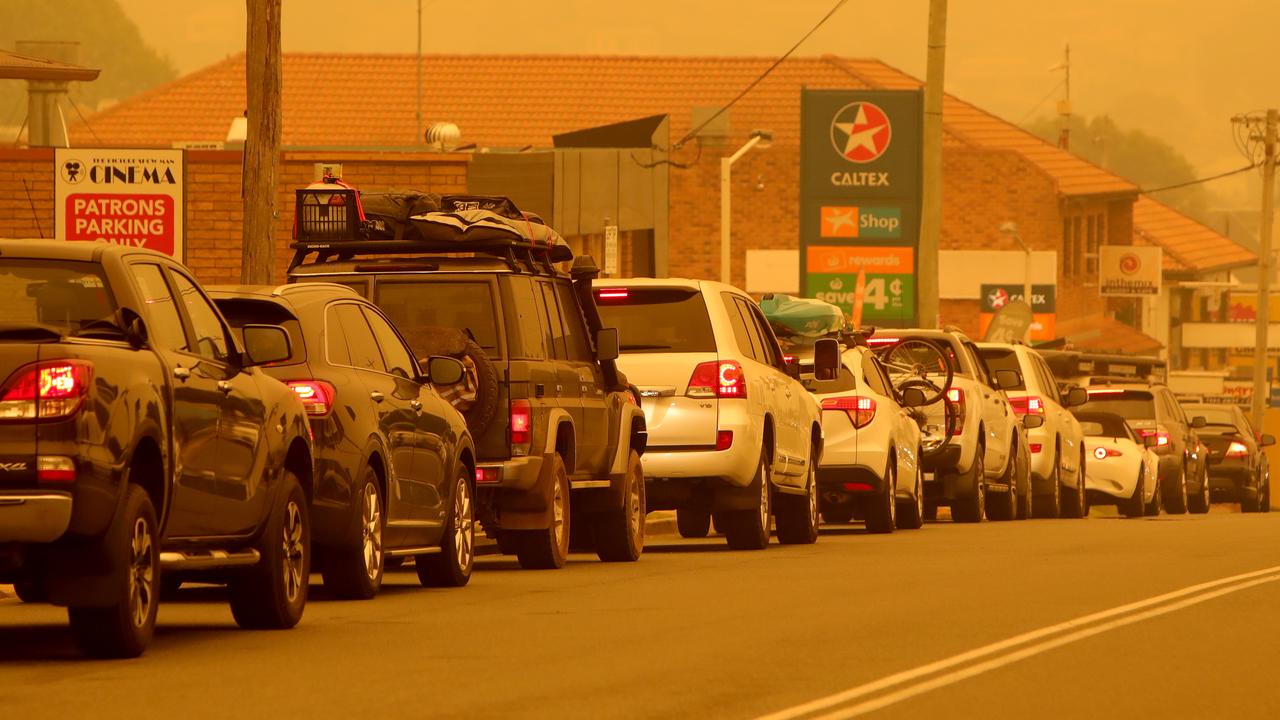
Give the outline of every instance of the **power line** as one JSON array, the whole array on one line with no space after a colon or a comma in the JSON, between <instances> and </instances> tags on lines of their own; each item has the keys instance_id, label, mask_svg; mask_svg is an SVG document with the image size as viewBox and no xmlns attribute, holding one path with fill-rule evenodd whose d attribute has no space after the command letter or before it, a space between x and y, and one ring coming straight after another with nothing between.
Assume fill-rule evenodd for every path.
<instances>
[{"instance_id":1,"label":"power line","mask_svg":"<svg viewBox=\"0 0 1280 720\"><path fill-rule=\"evenodd\" d=\"M1022 125L1036 113L1053 94L1063 87L1064 81L1060 81L1050 89L1022 118L1018 121L1017 125Z\"/></svg>"},{"instance_id":2,"label":"power line","mask_svg":"<svg viewBox=\"0 0 1280 720\"><path fill-rule=\"evenodd\" d=\"M734 98L701 124L691 130L679 141L673 145L673 149L679 149L745 96L791 55L815 32L831 18L840 8L846 4L848 0L838 0L829 12L785 53L775 61Z\"/></svg>"},{"instance_id":3,"label":"power line","mask_svg":"<svg viewBox=\"0 0 1280 720\"><path fill-rule=\"evenodd\" d=\"M1200 184L1227 177L1243 173L1259 167L1259 163L1254 163L1243 167L1211 176L1166 186L1139 190L1143 194L1148 194Z\"/></svg>"}]
</instances>

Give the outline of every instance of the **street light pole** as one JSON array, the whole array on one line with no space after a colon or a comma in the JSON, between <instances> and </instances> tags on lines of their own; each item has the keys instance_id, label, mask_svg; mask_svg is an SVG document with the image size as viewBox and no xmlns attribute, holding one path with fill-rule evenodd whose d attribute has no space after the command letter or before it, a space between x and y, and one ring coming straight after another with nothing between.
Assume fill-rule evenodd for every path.
<instances>
[{"instance_id":1,"label":"street light pole","mask_svg":"<svg viewBox=\"0 0 1280 720\"><path fill-rule=\"evenodd\" d=\"M731 155L721 159L721 181L720 185L721 203L720 232L720 282L731 285L731 173L732 165L753 148L759 145L765 149L772 141L772 132L757 130L752 132L747 142Z\"/></svg>"},{"instance_id":2,"label":"street light pole","mask_svg":"<svg viewBox=\"0 0 1280 720\"><path fill-rule=\"evenodd\" d=\"M917 265L918 321L921 327L936 327L940 323L939 268L942 203L942 125L944 91L947 0L929 0L927 61L923 103L923 178L921 223Z\"/></svg>"},{"instance_id":3,"label":"street light pole","mask_svg":"<svg viewBox=\"0 0 1280 720\"><path fill-rule=\"evenodd\" d=\"M1012 236L1024 252L1024 301L1032 311L1034 318L1034 309L1032 291L1032 251L1019 234L1016 223L1008 221L1000 225L1000 233ZM1030 345L1031 335L1031 329L1030 324L1024 335L1024 342Z\"/></svg>"}]
</instances>

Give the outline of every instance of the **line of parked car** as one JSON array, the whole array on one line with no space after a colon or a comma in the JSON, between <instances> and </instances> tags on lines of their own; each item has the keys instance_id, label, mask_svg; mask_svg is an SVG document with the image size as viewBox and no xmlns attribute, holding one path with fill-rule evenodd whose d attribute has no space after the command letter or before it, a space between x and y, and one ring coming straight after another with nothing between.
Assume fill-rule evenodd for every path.
<instances>
[{"instance_id":1,"label":"line of parked car","mask_svg":"<svg viewBox=\"0 0 1280 720\"><path fill-rule=\"evenodd\" d=\"M226 584L235 622L246 628L289 628L301 620L313 570L332 596L362 600L377 595L386 570L411 558L423 586L467 585L481 532L527 568L559 568L572 549L593 551L605 562L636 561L644 550L646 512L675 509L680 534L700 538L715 528L733 549L814 543L821 523L861 519L872 533L918 528L946 505L958 522L1086 515L1089 502L1115 502L1127 515L1206 510L1211 497L1235 497L1246 511L1269 507L1269 475L1260 448L1275 441L1254 431L1234 408L1197 408L1191 420L1164 387L1134 373L1122 378L1076 354L1043 355L1021 345L975 344L955 330L838 330L798 336L744 292L725 284L695 280L602 280L590 257L573 255L553 231L503 198L445 197L367 217L355 189L330 181L299 192L299 235L285 286L202 287L184 266L154 252L101 244L0 240L0 542L0 583L13 583L22 599L66 606L73 635L86 655L136 657L150 641L161 597L186 582Z\"/></svg>"}]
</instances>

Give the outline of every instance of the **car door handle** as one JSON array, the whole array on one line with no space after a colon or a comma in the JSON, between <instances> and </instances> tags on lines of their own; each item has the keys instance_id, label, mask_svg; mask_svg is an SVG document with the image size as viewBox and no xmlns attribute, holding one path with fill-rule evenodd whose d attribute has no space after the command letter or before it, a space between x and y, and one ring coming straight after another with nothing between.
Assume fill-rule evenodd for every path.
<instances>
[{"instance_id":1,"label":"car door handle","mask_svg":"<svg viewBox=\"0 0 1280 720\"><path fill-rule=\"evenodd\" d=\"M190 376L190 370L184 367L179 366L173 368L172 373L175 378L182 381L187 380Z\"/></svg>"},{"instance_id":2,"label":"car door handle","mask_svg":"<svg viewBox=\"0 0 1280 720\"><path fill-rule=\"evenodd\" d=\"M224 394L229 394L232 389L232 385L230 382L223 380L225 381L218 381L216 385L217 389Z\"/></svg>"},{"instance_id":3,"label":"car door handle","mask_svg":"<svg viewBox=\"0 0 1280 720\"><path fill-rule=\"evenodd\" d=\"M416 412L420 412L423 406L419 400L412 400L409 404L412 409Z\"/></svg>"},{"instance_id":4,"label":"car door handle","mask_svg":"<svg viewBox=\"0 0 1280 720\"><path fill-rule=\"evenodd\" d=\"M381 392L377 391L370 392L370 397L375 403L380 403L384 400L384 396Z\"/></svg>"}]
</instances>

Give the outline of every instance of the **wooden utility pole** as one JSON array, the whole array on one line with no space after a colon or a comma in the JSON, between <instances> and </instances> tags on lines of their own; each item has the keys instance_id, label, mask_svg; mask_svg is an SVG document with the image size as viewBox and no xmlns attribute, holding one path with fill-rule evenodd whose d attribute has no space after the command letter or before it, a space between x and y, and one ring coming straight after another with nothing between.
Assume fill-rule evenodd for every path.
<instances>
[{"instance_id":1,"label":"wooden utility pole","mask_svg":"<svg viewBox=\"0 0 1280 720\"><path fill-rule=\"evenodd\" d=\"M243 255L241 281L247 284L268 284L273 282L275 273L274 259L277 175L282 122L281 101L281 0L246 0L247 18L246 50L247 132L244 151L243 224Z\"/></svg>"},{"instance_id":2,"label":"wooden utility pole","mask_svg":"<svg viewBox=\"0 0 1280 720\"><path fill-rule=\"evenodd\" d=\"M1270 285L1272 270L1271 245L1272 247L1274 189L1277 158L1277 135L1280 122L1280 111L1269 109L1265 117L1263 169L1263 192L1261 216L1257 309L1256 314L1256 344L1253 383L1252 417L1255 428L1262 429L1266 410L1270 403L1270 384L1267 377L1267 367L1269 363Z\"/></svg>"},{"instance_id":3,"label":"wooden utility pole","mask_svg":"<svg viewBox=\"0 0 1280 720\"><path fill-rule=\"evenodd\" d=\"M942 205L942 131L944 87L947 0L930 0L929 11L926 81L924 91L923 144L923 187L921 228L917 266L918 320L921 327L936 327L940 319L939 286L939 258Z\"/></svg>"}]
</instances>

